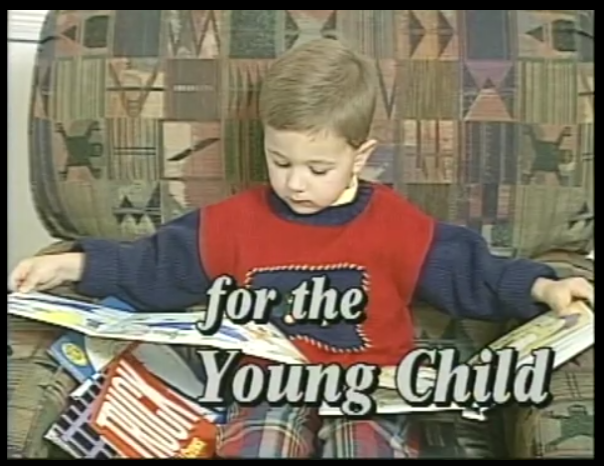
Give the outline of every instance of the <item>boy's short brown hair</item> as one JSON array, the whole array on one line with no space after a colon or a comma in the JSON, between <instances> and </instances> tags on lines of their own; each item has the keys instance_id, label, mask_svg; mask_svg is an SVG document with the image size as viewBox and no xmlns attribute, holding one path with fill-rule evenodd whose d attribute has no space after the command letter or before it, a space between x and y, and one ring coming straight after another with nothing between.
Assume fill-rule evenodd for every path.
<instances>
[{"instance_id":1,"label":"boy's short brown hair","mask_svg":"<svg viewBox=\"0 0 604 466\"><path fill-rule=\"evenodd\" d=\"M366 58L345 47L341 42L330 39L317 39L296 47L278 58L269 69L263 83L260 98L260 112L263 124L277 130L286 130L312 133L326 131L344 138L354 147L358 147L367 140L375 111L377 91L377 78L375 66Z\"/></svg>"}]
</instances>

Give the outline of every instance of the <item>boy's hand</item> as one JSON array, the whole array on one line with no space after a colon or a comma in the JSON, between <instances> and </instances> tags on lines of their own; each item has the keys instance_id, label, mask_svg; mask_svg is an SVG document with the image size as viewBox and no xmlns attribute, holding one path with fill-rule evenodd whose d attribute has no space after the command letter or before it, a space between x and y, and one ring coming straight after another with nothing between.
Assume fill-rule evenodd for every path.
<instances>
[{"instance_id":1,"label":"boy's hand","mask_svg":"<svg viewBox=\"0 0 604 466\"><path fill-rule=\"evenodd\" d=\"M560 280L553 280L544 278L540 278L536 280L532 288L532 296L535 300L548 306L557 313L563 315L568 309L570 313L570 306L574 301L581 300L587 301L593 308L594 304L594 287L590 282L583 278L579 277L573 277Z\"/></svg>"},{"instance_id":2,"label":"boy's hand","mask_svg":"<svg viewBox=\"0 0 604 466\"><path fill-rule=\"evenodd\" d=\"M29 292L35 290L44 290L53 288L65 282L78 281L82 275L84 259L83 254L79 253L67 253L54 255L40 256L26 259L20 262L12 272L9 279L9 285L11 290L21 292Z\"/></svg>"}]
</instances>

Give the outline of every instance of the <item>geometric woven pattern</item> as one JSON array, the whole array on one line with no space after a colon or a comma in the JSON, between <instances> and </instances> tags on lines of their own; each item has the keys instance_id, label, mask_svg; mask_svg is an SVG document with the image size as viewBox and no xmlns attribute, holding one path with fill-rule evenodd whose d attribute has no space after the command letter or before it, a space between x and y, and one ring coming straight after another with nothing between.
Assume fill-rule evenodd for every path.
<instances>
[{"instance_id":1,"label":"geometric woven pattern","mask_svg":"<svg viewBox=\"0 0 604 466\"><path fill-rule=\"evenodd\" d=\"M595 446L594 441L595 420L594 416L595 388L594 384L595 356L594 350L590 349L558 369L551 380L550 389L554 398L552 404L540 410L526 407L509 412L509 421L511 447L519 458L593 458ZM574 254L563 251L553 251L538 257L540 261L554 267L561 276L578 275L594 283L594 262L584 258L582 254Z\"/></svg>"},{"instance_id":2,"label":"geometric woven pattern","mask_svg":"<svg viewBox=\"0 0 604 466\"><path fill-rule=\"evenodd\" d=\"M494 248L525 252L556 235L557 211L575 215L593 190L594 89L593 10L51 10L43 27L32 96L30 160L36 206L49 232L65 240L86 234L127 239L153 231L159 224L198 206L219 200L248 186L267 181L262 158L262 132L258 119L257 95L262 76L272 61L291 47L317 37L336 37L373 58L380 75L380 99L372 133L381 143L364 176L393 186L438 218L469 226L483 234Z\"/></svg>"}]
</instances>

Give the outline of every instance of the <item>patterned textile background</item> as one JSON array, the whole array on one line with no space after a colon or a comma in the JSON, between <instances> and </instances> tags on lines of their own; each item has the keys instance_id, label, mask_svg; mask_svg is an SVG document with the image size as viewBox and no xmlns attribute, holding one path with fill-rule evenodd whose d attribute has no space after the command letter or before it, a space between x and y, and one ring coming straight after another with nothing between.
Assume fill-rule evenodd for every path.
<instances>
[{"instance_id":1,"label":"patterned textile background","mask_svg":"<svg viewBox=\"0 0 604 466\"><path fill-rule=\"evenodd\" d=\"M257 96L262 75L275 58L293 46L316 37L337 37L373 58L381 76L381 96L374 126L374 135L382 141L365 176L390 184L439 218L480 230L494 248L513 253L537 253L573 226L566 222L590 222L593 184L594 82L593 10L51 10L43 29L37 60L32 101L30 161L35 201L48 230L58 238L68 239L88 234L127 239L153 231L159 224L197 206L212 202L265 179L262 158L262 135L257 113Z\"/></svg>"}]
</instances>

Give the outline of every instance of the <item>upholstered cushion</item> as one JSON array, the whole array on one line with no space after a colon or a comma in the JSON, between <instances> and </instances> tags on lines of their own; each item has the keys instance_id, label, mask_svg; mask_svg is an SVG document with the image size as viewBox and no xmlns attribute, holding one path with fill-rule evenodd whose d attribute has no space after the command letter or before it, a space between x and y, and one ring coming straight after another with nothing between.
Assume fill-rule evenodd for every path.
<instances>
[{"instance_id":1,"label":"upholstered cushion","mask_svg":"<svg viewBox=\"0 0 604 466\"><path fill-rule=\"evenodd\" d=\"M57 450L43 438L47 431L65 408L68 395L77 386L75 381L45 352L61 333L60 329L31 321L9 316L9 344L13 354L8 357L7 391L8 403L8 416L7 453L9 458L45 458L58 454Z\"/></svg>"},{"instance_id":2,"label":"upholstered cushion","mask_svg":"<svg viewBox=\"0 0 604 466\"><path fill-rule=\"evenodd\" d=\"M592 458L594 454L594 354L592 349L558 369L552 378L551 389L554 399L551 405L541 410L526 408L519 408L508 412L508 424L510 435L510 453L517 458ZM554 267L562 277L569 276L582 276L594 282L594 262L585 258L585 254L556 250L541 255L535 258Z\"/></svg>"}]
</instances>

